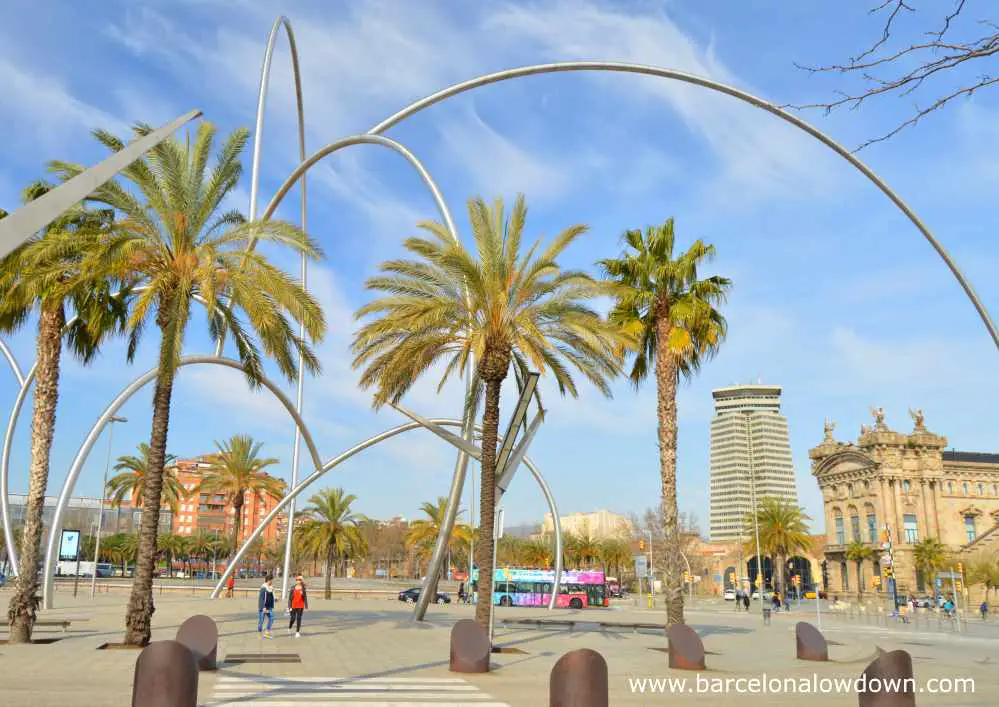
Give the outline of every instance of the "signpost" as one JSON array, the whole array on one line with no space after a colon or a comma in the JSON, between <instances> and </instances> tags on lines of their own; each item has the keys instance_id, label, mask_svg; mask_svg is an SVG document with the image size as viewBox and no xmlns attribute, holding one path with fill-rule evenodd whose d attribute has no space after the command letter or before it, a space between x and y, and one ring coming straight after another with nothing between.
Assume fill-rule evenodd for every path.
<instances>
[{"instance_id":1,"label":"signpost","mask_svg":"<svg viewBox=\"0 0 999 707\"><path fill-rule=\"evenodd\" d=\"M496 572L496 560L498 540L502 538L503 534L504 516L504 509L501 507L497 509L494 526L493 549L492 578L495 578ZM494 613L495 607L491 596L490 599L489 624L489 638L490 648L493 644L494 622Z\"/></svg>"},{"instance_id":2,"label":"signpost","mask_svg":"<svg viewBox=\"0 0 999 707\"><path fill-rule=\"evenodd\" d=\"M60 539L59 559L62 561L76 561L76 566L74 580L74 597L77 597L80 571L80 542L81 532L78 530L63 530Z\"/></svg>"}]
</instances>

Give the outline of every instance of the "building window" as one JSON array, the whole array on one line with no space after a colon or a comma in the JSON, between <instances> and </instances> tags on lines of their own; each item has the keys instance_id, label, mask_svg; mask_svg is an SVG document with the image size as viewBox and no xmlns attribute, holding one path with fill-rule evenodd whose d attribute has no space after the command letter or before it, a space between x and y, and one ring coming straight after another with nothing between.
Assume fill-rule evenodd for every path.
<instances>
[{"instance_id":1,"label":"building window","mask_svg":"<svg viewBox=\"0 0 999 707\"><path fill-rule=\"evenodd\" d=\"M842 516L837 516L835 520L836 544L841 545L845 545L845 536L844 521Z\"/></svg>"},{"instance_id":2,"label":"building window","mask_svg":"<svg viewBox=\"0 0 999 707\"><path fill-rule=\"evenodd\" d=\"M969 495L969 486L968 482L964 481L966 482L962 482L962 491L965 496Z\"/></svg>"},{"instance_id":3,"label":"building window","mask_svg":"<svg viewBox=\"0 0 999 707\"><path fill-rule=\"evenodd\" d=\"M846 562L840 562L841 579L842 587L844 591L849 591L849 574Z\"/></svg>"},{"instance_id":4,"label":"building window","mask_svg":"<svg viewBox=\"0 0 999 707\"><path fill-rule=\"evenodd\" d=\"M906 543L910 544L914 544L918 542L917 517L915 514L905 514L903 517L903 523Z\"/></svg>"},{"instance_id":5,"label":"building window","mask_svg":"<svg viewBox=\"0 0 999 707\"><path fill-rule=\"evenodd\" d=\"M852 515L850 521L851 519L851 532L852 540L857 541L861 541L861 530L860 519L858 515Z\"/></svg>"},{"instance_id":6,"label":"building window","mask_svg":"<svg viewBox=\"0 0 999 707\"><path fill-rule=\"evenodd\" d=\"M910 481L906 479L902 481L902 488L903 492L908 493L909 493L911 489L911 485Z\"/></svg>"},{"instance_id":7,"label":"building window","mask_svg":"<svg viewBox=\"0 0 999 707\"><path fill-rule=\"evenodd\" d=\"M854 487L852 483L848 483L850 484L847 484L847 495L851 497L855 496L854 491Z\"/></svg>"},{"instance_id":8,"label":"building window","mask_svg":"<svg viewBox=\"0 0 999 707\"><path fill-rule=\"evenodd\" d=\"M954 491L954 482L952 481L948 481L947 484L948 493L953 495Z\"/></svg>"},{"instance_id":9,"label":"building window","mask_svg":"<svg viewBox=\"0 0 999 707\"><path fill-rule=\"evenodd\" d=\"M876 513L868 513L866 517L868 534L868 541L872 543L876 543L878 539Z\"/></svg>"},{"instance_id":10,"label":"building window","mask_svg":"<svg viewBox=\"0 0 999 707\"><path fill-rule=\"evenodd\" d=\"M975 521L975 517L972 515L966 515L964 518L964 524L968 543L974 542L977 537Z\"/></svg>"},{"instance_id":11,"label":"building window","mask_svg":"<svg viewBox=\"0 0 999 707\"><path fill-rule=\"evenodd\" d=\"M984 496L985 495L984 484L980 482L979 481L976 485L977 494L980 496Z\"/></svg>"},{"instance_id":12,"label":"building window","mask_svg":"<svg viewBox=\"0 0 999 707\"><path fill-rule=\"evenodd\" d=\"M992 494L995 495L999 496L999 484L993 482L992 487Z\"/></svg>"}]
</instances>

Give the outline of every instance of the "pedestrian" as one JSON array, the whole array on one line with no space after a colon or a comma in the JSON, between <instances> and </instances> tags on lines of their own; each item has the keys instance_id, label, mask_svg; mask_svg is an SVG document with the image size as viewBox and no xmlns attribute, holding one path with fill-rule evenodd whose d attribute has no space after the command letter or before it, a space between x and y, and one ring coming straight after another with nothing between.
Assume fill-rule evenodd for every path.
<instances>
[{"instance_id":1,"label":"pedestrian","mask_svg":"<svg viewBox=\"0 0 999 707\"><path fill-rule=\"evenodd\" d=\"M273 579L273 575L267 575L264 582L261 586L258 595L258 634L262 634L264 638L270 639L273 622L273 614L275 603L274 592L272 584ZM263 627L265 616L267 620L267 624L266 631Z\"/></svg>"},{"instance_id":2,"label":"pedestrian","mask_svg":"<svg viewBox=\"0 0 999 707\"><path fill-rule=\"evenodd\" d=\"M234 594L235 578L235 572L228 577L226 585L226 594L227 598L233 598Z\"/></svg>"},{"instance_id":3,"label":"pedestrian","mask_svg":"<svg viewBox=\"0 0 999 707\"><path fill-rule=\"evenodd\" d=\"M989 608L986 600L983 600L979 608L981 617L983 621L987 620L988 616L988 612Z\"/></svg>"},{"instance_id":4,"label":"pedestrian","mask_svg":"<svg viewBox=\"0 0 999 707\"><path fill-rule=\"evenodd\" d=\"M308 607L307 591L304 583L304 579L301 575L297 575L295 585L289 594L288 600L288 604L290 612L290 621L288 629L290 635L294 626L295 629L295 637L299 638L301 634L301 626L303 613Z\"/></svg>"},{"instance_id":5,"label":"pedestrian","mask_svg":"<svg viewBox=\"0 0 999 707\"><path fill-rule=\"evenodd\" d=\"M750 600L750 596L748 592L744 592L742 597L742 601L746 612L749 612Z\"/></svg>"},{"instance_id":6,"label":"pedestrian","mask_svg":"<svg viewBox=\"0 0 999 707\"><path fill-rule=\"evenodd\" d=\"M471 586L471 600L473 604L477 603L477 587L478 585L477 580L473 579Z\"/></svg>"},{"instance_id":7,"label":"pedestrian","mask_svg":"<svg viewBox=\"0 0 999 707\"><path fill-rule=\"evenodd\" d=\"M781 607L781 598L778 592L774 591L772 594L772 604L774 612L779 612Z\"/></svg>"},{"instance_id":8,"label":"pedestrian","mask_svg":"<svg viewBox=\"0 0 999 707\"><path fill-rule=\"evenodd\" d=\"M464 604L466 599L465 585L463 581L459 583L458 593L458 597L459 603Z\"/></svg>"}]
</instances>

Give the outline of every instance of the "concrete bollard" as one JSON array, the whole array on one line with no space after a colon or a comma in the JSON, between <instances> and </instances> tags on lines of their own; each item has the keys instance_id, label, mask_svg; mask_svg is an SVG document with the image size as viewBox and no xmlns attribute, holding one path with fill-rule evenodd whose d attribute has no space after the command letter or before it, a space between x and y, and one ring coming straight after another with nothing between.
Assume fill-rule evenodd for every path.
<instances>
[{"instance_id":1,"label":"concrete bollard","mask_svg":"<svg viewBox=\"0 0 999 707\"><path fill-rule=\"evenodd\" d=\"M176 641L160 641L151 643L143 649L137 660L134 675L132 698L132 707L197 707L199 670L194 654L184 645Z\"/></svg>"},{"instance_id":2,"label":"concrete bollard","mask_svg":"<svg viewBox=\"0 0 999 707\"><path fill-rule=\"evenodd\" d=\"M915 707L915 689L911 655L903 649L882 653L862 672L859 696L859 707ZM887 685L896 685L896 690L888 692Z\"/></svg>"},{"instance_id":3,"label":"concrete bollard","mask_svg":"<svg viewBox=\"0 0 999 707\"><path fill-rule=\"evenodd\" d=\"M452 628L450 639L450 657L449 668L452 672L469 673L481 673L488 672L490 667L491 648L488 633L473 620L464 619L457 622Z\"/></svg>"},{"instance_id":4,"label":"concrete bollard","mask_svg":"<svg viewBox=\"0 0 999 707\"><path fill-rule=\"evenodd\" d=\"M578 649L564 654L556 663L551 671L549 685L549 707L609 707L608 666L601 653L588 649Z\"/></svg>"},{"instance_id":5,"label":"concrete bollard","mask_svg":"<svg viewBox=\"0 0 999 707\"><path fill-rule=\"evenodd\" d=\"M218 630L214 620L204 615L195 615L185 620L177 631L176 641L186 646L194 655L198 663L199 670L216 671L216 665L218 645Z\"/></svg>"}]
</instances>

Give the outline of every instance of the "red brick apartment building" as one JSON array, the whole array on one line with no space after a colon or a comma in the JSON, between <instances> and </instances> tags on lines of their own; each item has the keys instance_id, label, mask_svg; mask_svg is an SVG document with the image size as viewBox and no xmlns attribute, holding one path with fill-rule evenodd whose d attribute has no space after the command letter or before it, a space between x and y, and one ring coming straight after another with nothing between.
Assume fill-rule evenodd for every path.
<instances>
[{"instance_id":1,"label":"red brick apartment building","mask_svg":"<svg viewBox=\"0 0 999 707\"><path fill-rule=\"evenodd\" d=\"M225 505L223 494L208 494L197 491L202 479L209 465L205 456L195 458L177 461L177 478L184 490L190 496L181 499L177 513L173 518L172 531L175 535L190 536L203 531L231 537L234 521L234 508ZM280 501L280 497L266 495L261 498L247 492L244 498L240 536L241 543L254 531L266 516ZM287 515L281 514L264 531L261 537L265 545L277 544L282 538L287 524Z\"/></svg>"}]
</instances>

